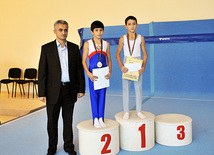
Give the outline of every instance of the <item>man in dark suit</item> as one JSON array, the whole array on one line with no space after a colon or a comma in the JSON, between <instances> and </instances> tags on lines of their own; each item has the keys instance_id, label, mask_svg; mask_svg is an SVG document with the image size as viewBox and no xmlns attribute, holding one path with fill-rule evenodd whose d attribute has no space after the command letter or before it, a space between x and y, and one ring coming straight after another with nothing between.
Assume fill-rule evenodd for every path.
<instances>
[{"instance_id":1,"label":"man in dark suit","mask_svg":"<svg viewBox=\"0 0 214 155\"><path fill-rule=\"evenodd\" d=\"M85 90L85 81L83 69L82 64L81 56L78 45L72 43L66 40L68 33L68 22L61 20L57 20L54 25L54 32L56 35L56 40L53 41L42 46L41 54L39 64L38 87L39 85L39 100L46 102L47 116L48 121L47 126L48 131L49 141L48 155L53 155L56 153L58 140L58 121L60 110L62 108L63 128L64 150L70 154L68 155L76 155L76 152L74 151L73 136L72 125L73 115L73 111L74 105L78 98L84 96Z\"/></svg>"}]
</instances>

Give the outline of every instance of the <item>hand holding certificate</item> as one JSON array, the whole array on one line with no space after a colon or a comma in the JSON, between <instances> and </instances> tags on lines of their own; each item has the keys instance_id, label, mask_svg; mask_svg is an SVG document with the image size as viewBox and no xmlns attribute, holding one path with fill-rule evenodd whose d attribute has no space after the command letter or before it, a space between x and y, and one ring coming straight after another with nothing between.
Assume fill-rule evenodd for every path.
<instances>
[{"instance_id":1,"label":"hand holding certificate","mask_svg":"<svg viewBox=\"0 0 214 155\"><path fill-rule=\"evenodd\" d=\"M128 67L128 71L127 73L123 73L123 74L122 78L134 81L138 81L139 75L138 69L139 70L140 70L143 62L143 60L134 58L133 57L129 57L126 59L126 63L124 65L127 69Z\"/></svg>"},{"instance_id":2,"label":"hand holding certificate","mask_svg":"<svg viewBox=\"0 0 214 155\"><path fill-rule=\"evenodd\" d=\"M141 69L142 64L140 63L127 63L123 65L127 68L128 68L128 72L135 72Z\"/></svg>"},{"instance_id":3,"label":"hand holding certificate","mask_svg":"<svg viewBox=\"0 0 214 155\"><path fill-rule=\"evenodd\" d=\"M109 79L108 79L104 76L107 75L109 72L109 67L102 67L104 68L93 69L92 73L94 73L92 74L96 76L99 78L95 80L97 81L94 81L94 90L96 90L104 88L109 87Z\"/></svg>"}]
</instances>

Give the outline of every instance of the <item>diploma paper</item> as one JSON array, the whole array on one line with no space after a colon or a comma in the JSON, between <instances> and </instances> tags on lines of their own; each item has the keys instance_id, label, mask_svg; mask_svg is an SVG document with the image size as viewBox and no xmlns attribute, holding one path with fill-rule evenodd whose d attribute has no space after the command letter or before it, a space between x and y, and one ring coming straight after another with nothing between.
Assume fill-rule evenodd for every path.
<instances>
[{"instance_id":1,"label":"diploma paper","mask_svg":"<svg viewBox=\"0 0 214 155\"><path fill-rule=\"evenodd\" d=\"M93 75L98 76L98 80L97 78L95 82L94 80L94 90L96 90L104 88L109 87L109 79L105 79L107 78L103 77L109 73L109 67L102 67L104 68L93 69L92 72Z\"/></svg>"},{"instance_id":2,"label":"diploma paper","mask_svg":"<svg viewBox=\"0 0 214 155\"><path fill-rule=\"evenodd\" d=\"M139 71L138 73L139 68L137 71L133 71L132 73L129 69L127 73L123 73L122 78L125 79L134 81L138 81L139 75ZM128 64L133 64L140 63L141 64L140 67L142 65L143 61L144 60L134 58L132 57L127 57L125 65Z\"/></svg>"},{"instance_id":3,"label":"diploma paper","mask_svg":"<svg viewBox=\"0 0 214 155\"><path fill-rule=\"evenodd\" d=\"M128 68L128 72L133 72L137 71L141 69L141 63L127 63L123 65L127 68Z\"/></svg>"}]
</instances>

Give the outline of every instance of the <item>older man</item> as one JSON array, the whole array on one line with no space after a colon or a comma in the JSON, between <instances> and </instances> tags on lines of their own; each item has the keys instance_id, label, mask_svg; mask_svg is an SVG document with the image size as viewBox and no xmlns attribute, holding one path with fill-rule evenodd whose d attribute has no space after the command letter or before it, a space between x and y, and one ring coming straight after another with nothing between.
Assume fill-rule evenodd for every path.
<instances>
[{"instance_id":1,"label":"older man","mask_svg":"<svg viewBox=\"0 0 214 155\"><path fill-rule=\"evenodd\" d=\"M48 120L47 127L48 131L49 141L48 155L53 155L56 153L58 140L58 121L60 110L62 108L63 128L64 150L70 154L68 155L76 155L76 152L74 151L73 136L72 126L73 114L74 105L78 98L84 96L85 90L85 81L83 69L81 61L81 56L78 45L72 43L66 40L68 33L68 22L61 20L57 20L54 25L54 32L56 36L56 40L53 41L42 46L40 59L39 64L38 87L39 85L39 99L44 102L46 102L47 116Z\"/></svg>"}]
</instances>

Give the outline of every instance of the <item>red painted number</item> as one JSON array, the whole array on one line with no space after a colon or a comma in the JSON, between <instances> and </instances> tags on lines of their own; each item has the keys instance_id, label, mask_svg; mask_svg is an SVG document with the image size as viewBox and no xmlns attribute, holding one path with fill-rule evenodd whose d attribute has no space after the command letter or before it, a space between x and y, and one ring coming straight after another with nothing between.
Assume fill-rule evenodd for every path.
<instances>
[{"instance_id":1,"label":"red painted number","mask_svg":"<svg viewBox=\"0 0 214 155\"><path fill-rule=\"evenodd\" d=\"M145 129L145 124L143 124L143 125L139 127L139 131L141 132L141 148L145 148L146 146L146 142Z\"/></svg>"},{"instance_id":2,"label":"red painted number","mask_svg":"<svg viewBox=\"0 0 214 155\"><path fill-rule=\"evenodd\" d=\"M185 138L185 134L184 130L185 132L185 128L182 124L181 126L179 126L178 125L177 130L181 132L178 132L181 134L177 134L178 141L179 140L183 140Z\"/></svg>"},{"instance_id":3,"label":"red painted number","mask_svg":"<svg viewBox=\"0 0 214 155\"><path fill-rule=\"evenodd\" d=\"M111 141L111 135L109 134L104 134L101 138L101 142L105 142L106 137L107 138L106 142L101 152L101 154L104 154L111 153L111 149L107 150L109 145Z\"/></svg>"}]
</instances>

